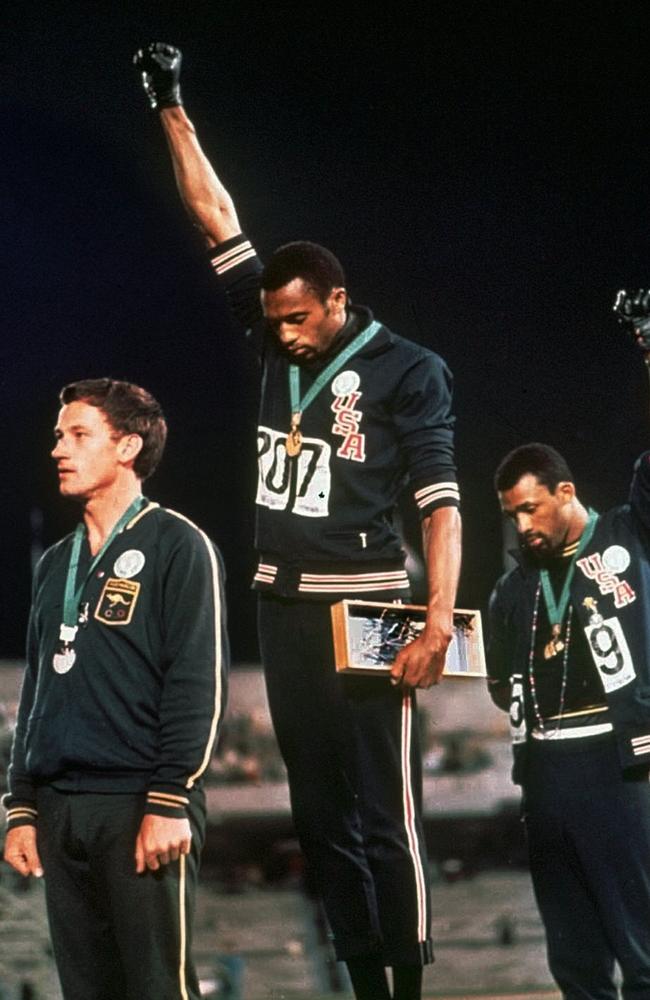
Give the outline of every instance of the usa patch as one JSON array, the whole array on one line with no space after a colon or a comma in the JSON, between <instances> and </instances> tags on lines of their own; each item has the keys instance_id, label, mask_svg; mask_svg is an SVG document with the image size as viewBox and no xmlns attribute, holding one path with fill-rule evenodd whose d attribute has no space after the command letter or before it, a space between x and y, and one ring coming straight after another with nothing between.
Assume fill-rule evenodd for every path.
<instances>
[{"instance_id":1,"label":"usa patch","mask_svg":"<svg viewBox=\"0 0 650 1000\"><path fill-rule=\"evenodd\" d=\"M579 559L576 564L585 576L596 583L602 595L613 594L616 608L622 608L636 600L636 593L628 582L619 578L617 574L627 569L630 563L630 556L628 551L621 546L610 546L602 555L597 552Z\"/></svg>"},{"instance_id":2,"label":"usa patch","mask_svg":"<svg viewBox=\"0 0 650 1000\"><path fill-rule=\"evenodd\" d=\"M140 583L132 580L109 578L104 585L99 601L94 613L94 617L105 624L113 626L126 625L131 621L141 587Z\"/></svg>"}]
</instances>

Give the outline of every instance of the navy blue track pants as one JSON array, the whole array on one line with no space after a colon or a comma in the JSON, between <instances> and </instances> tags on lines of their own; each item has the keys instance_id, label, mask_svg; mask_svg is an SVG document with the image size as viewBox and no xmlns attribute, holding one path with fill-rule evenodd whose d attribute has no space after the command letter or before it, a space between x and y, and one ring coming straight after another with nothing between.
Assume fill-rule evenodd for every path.
<instances>
[{"instance_id":1,"label":"navy blue track pants","mask_svg":"<svg viewBox=\"0 0 650 1000\"><path fill-rule=\"evenodd\" d=\"M342 960L373 953L383 958L385 966L403 963L419 965L432 961L428 873L421 819L421 763L414 696L392 687L387 678L343 676L335 671L329 602L303 602L262 594L259 606L259 632L271 715L289 778L293 819L303 851L320 891L333 933L337 957Z\"/></svg>"},{"instance_id":2,"label":"navy blue track pants","mask_svg":"<svg viewBox=\"0 0 650 1000\"><path fill-rule=\"evenodd\" d=\"M203 843L205 823L202 791L193 792L188 810L192 829L192 853L155 871L136 875L134 854L136 838L145 805L145 795L61 792L45 786L38 791L38 846L45 873L46 902L54 953L65 1000L200 1000L198 983L191 957L191 926L200 852Z\"/></svg>"},{"instance_id":3,"label":"navy blue track pants","mask_svg":"<svg viewBox=\"0 0 650 1000\"><path fill-rule=\"evenodd\" d=\"M545 925L550 969L567 1000L615 1000L618 996L614 981L614 966L617 961L623 976L622 994L625 1000L647 1000L650 996L650 785L646 774L622 774L613 737L609 736L541 743L531 742L523 793L531 870L538 905Z\"/></svg>"}]
</instances>

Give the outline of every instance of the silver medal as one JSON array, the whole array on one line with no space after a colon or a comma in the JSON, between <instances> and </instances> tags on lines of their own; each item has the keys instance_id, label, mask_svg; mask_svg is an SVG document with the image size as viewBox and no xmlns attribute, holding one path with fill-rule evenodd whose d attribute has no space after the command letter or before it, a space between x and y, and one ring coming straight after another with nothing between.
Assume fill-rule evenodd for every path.
<instances>
[{"instance_id":1,"label":"silver medal","mask_svg":"<svg viewBox=\"0 0 650 1000\"><path fill-rule=\"evenodd\" d=\"M53 667L56 673L61 674L67 673L74 665L76 658L76 653L74 648L65 646L61 651L54 654L53 659Z\"/></svg>"},{"instance_id":2,"label":"silver medal","mask_svg":"<svg viewBox=\"0 0 650 1000\"><path fill-rule=\"evenodd\" d=\"M53 667L56 673L61 674L65 674L71 669L75 662L76 658L76 653L74 649L71 645L74 641L78 630L78 626L70 626L63 623L60 625L59 636L62 646L59 651L54 654L53 659Z\"/></svg>"}]
</instances>

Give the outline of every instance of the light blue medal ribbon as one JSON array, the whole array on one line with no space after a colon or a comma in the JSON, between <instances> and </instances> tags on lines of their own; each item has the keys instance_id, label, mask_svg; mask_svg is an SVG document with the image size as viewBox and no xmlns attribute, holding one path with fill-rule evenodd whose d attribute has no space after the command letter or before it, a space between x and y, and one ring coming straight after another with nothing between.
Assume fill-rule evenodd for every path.
<instances>
[{"instance_id":1,"label":"light blue medal ribbon","mask_svg":"<svg viewBox=\"0 0 650 1000\"><path fill-rule=\"evenodd\" d=\"M560 639L561 627L570 599L570 589L578 558L593 536L598 518L598 514L590 508L588 519L577 548L571 560L558 603L555 599L548 571L544 569L540 569L540 579L547 612L552 630L551 638L544 649L544 655L548 659L560 652L563 648L563 644Z\"/></svg>"},{"instance_id":2,"label":"light blue medal ribbon","mask_svg":"<svg viewBox=\"0 0 650 1000\"><path fill-rule=\"evenodd\" d=\"M116 523L105 542L93 559L84 578L79 586L75 586L85 528L84 523L79 523L75 530L65 584L63 606L63 621L60 628L60 639L66 647L73 642L76 635L80 600L84 589L90 577L114 539L142 506L144 499L140 494L132 503Z\"/></svg>"},{"instance_id":3,"label":"light blue medal ribbon","mask_svg":"<svg viewBox=\"0 0 650 1000\"><path fill-rule=\"evenodd\" d=\"M358 334L323 370L318 376L302 398L300 398L300 367L294 364L289 365L289 387L291 411L291 426L286 442L286 453L291 457L299 454L302 446L302 438L300 430L300 424L303 413L327 383L341 368L348 360L372 339L381 327L381 323L373 321L370 325Z\"/></svg>"}]
</instances>

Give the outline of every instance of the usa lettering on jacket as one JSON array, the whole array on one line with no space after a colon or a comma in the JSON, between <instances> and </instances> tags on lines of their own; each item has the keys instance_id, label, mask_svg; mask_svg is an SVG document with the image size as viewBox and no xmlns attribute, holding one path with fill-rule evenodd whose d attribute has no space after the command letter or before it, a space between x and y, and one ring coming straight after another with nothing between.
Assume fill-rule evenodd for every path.
<instances>
[{"instance_id":1,"label":"usa lettering on jacket","mask_svg":"<svg viewBox=\"0 0 650 1000\"><path fill-rule=\"evenodd\" d=\"M335 421L332 427L332 434L342 435L344 439L336 453L339 457L359 462L365 462L365 435L359 431L363 413L355 408L362 394L359 390L343 395L336 396L330 407L335 415Z\"/></svg>"},{"instance_id":2,"label":"usa lettering on jacket","mask_svg":"<svg viewBox=\"0 0 650 1000\"><path fill-rule=\"evenodd\" d=\"M636 600L636 594L628 582L622 579L611 569L607 567L600 553L593 553L578 560L577 565L585 576L596 583L602 595L613 594L615 606L620 609Z\"/></svg>"}]
</instances>

